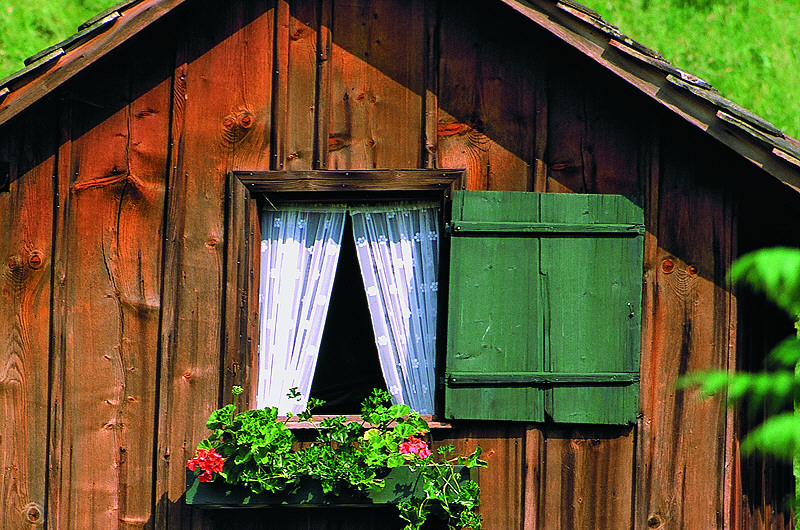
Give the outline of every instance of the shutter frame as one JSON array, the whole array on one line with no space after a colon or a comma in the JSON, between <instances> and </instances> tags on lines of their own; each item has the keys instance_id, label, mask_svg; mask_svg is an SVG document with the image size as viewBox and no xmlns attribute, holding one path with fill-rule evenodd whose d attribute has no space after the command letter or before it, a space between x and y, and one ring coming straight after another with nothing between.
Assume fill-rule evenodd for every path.
<instances>
[{"instance_id":1,"label":"shutter frame","mask_svg":"<svg viewBox=\"0 0 800 530\"><path fill-rule=\"evenodd\" d=\"M634 424L638 412L644 219L642 208L636 201L617 195L546 194L529 192L456 191L453 196L452 213L448 229L451 249L445 380L445 418L568 423Z\"/></svg>"}]
</instances>

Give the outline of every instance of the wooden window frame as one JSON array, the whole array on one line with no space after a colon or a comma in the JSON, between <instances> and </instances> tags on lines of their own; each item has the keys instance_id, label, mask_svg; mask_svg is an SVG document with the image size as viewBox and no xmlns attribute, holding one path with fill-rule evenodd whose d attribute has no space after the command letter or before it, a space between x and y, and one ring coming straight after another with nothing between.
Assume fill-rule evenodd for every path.
<instances>
[{"instance_id":1,"label":"wooden window frame","mask_svg":"<svg viewBox=\"0 0 800 530\"><path fill-rule=\"evenodd\" d=\"M258 379L258 304L260 245L261 239L258 202L258 197L286 199L306 198L310 195L345 202L379 197L383 199L400 199L425 195L441 198L443 203L449 200L454 189L461 189L465 176L465 169L412 169L408 170L319 170L297 171L254 171L238 170L230 172L227 180L225 222L227 234L225 272L226 292L221 375L222 396L229 396L232 387L237 384L247 390L240 398L241 408L254 408L256 401L256 387ZM438 422L434 416L427 416L432 428L448 428L451 424ZM297 422L292 428L303 429L311 426ZM445 313L441 313L442 331L445 324ZM446 273L446 264L442 264L442 270Z\"/></svg>"}]
</instances>

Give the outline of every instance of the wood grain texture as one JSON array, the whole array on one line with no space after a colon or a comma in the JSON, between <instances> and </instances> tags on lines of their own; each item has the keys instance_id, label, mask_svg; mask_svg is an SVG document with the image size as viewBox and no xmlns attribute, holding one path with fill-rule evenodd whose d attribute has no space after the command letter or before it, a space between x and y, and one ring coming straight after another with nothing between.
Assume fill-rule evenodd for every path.
<instances>
[{"instance_id":1,"label":"wood grain texture","mask_svg":"<svg viewBox=\"0 0 800 530\"><path fill-rule=\"evenodd\" d=\"M228 174L226 185L225 253L226 261L223 279L225 286L225 306L223 310L223 337L222 400L227 402L234 384L251 389L257 382L257 371L252 368L257 365L257 312L255 308L258 299L256 269L250 260L258 253L260 239L254 237L258 230L256 202L237 178ZM236 117L231 116L239 130L233 140L232 167L245 167L266 170L278 159L277 153L281 150L275 141L277 124L282 113L276 110L277 94L273 98L274 68L280 73L284 70L283 65L274 65L278 60L272 58L278 33L286 40L285 23L280 17L287 7L284 2L277 2L278 9L265 9L264 5L244 4L242 12L235 15L244 27L237 32L239 55L237 62L242 72L238 78L241 85ZM242 407L252 406L246 396L239 402ZM276 12L279 18L276 31Z\"/></svg>"},{"instance_id":2,"label":"wood grain texture","mask_svg":"<svg viewBox=\"0 0 800 530\"><path fill-rule=\"evenodd\" d=\"M423 150L422 146L425 52L424 13L422 0L376 0L367 2L334 2L332 36L331 67L329 154L328 168L335 169L412 168L423 167Z\"/></svg>"},{"instance_id":3,"label":"wood grain texture","mask_svg":"<svg viewBox=\"0 0 800 530\"><path fill-rule=\"evenodd\" d=\"M328 61L320 61L320 47L325 37L320 33L321 3L316 0L279 1L279 18L276 44L278 81L274 97L276 111L274 132L276 140L275 152L276 158L275 168L291 170L312 169L319 159L317 137L318 116L317 103L320 97L319 88L320 66Z\"/></svg>"},{"instance_id":4,"label":"wood grain texture","mask_svg":"<svg viewBox=\"0 0 800 530\"><path fill-rule=\"evenodd\" d=\"M235 171L236 176L252 193L265 192L347 192L364 193L372 191L447 191L463 175L461 170L365 170L343 171L326 170L324 171Z\"/></svg>"},{"instance_id":5,"label":"wood grain texture","mask_svg":"<svg viewBox=\"0 0 800 530\"><path fill-rule=\"evenodd\" d=\"M637 163L638 140L648 138L640 131L646 123L637 116L645 115L639 106L644 100L641 96L594 65L582 65L580 56L570 50L557 50L549 62L547 103L548 107L547 137L548 143L546 159L547 177L546 190L554 192L569 191L579 193L616 193L639 196L641 187Z\"/></svg>"},{"instance_id":6,"label":"wood grain texture","mask_svg":"<svg viewBox=\"0 0 800 530\"><path fill-rule=\"evenodd\" d=\"M69 171L59 176L69 184L63 255L67 261L62 277L63 289L63 377L55 399L63 406L63 423L53 427L61 432L61 453L51 456L63 466L56 511L60 524L82 526L101 523L108 528L139 526L151 518L152 463L161 278L161 235L169 107L169 81L165 62L140 61L130 58L126 67L110 76L89 76L73 88L68 101L70 122L66 129L70 140Z\"/></svg>"},{"instance_id":7,"label":"wood grain texture","mask_svg":"<svg viewBox=\"0 0 800 530\"><path fill-rule=\"evenodd\" d=\"M726 436L731 436L724 404L718 399L700 401L690 392L676 391L675 383L680 376L691 371L713 368L728 369L734 338L732 331L735 317L731 295L725 288L724 275L735 253L729 192L721 186L721 177L699 148L667 129L660 137L658 172L653 174L650 196L657 195L648 220L657 223L647 228L656 237L646 240L644 306L641 396L642 418L638 436L635 526L653 525L665 528L720 528L729 524L730 512L725 511L722 486L725 478L725 466L734 464L726 453ZM674 268L663 267L664 260L670 260Z\"/></svg>"},{"instance_id":8,"label":"wood grain texture","mask_svg":"<svg viewBox=\"0 0 800 530\"><path fill-rule=\"evenodd\" d=\"M479 511L483 518L483 527L487 529L522 529L523 505L523 478L520 472L524 465L525 451L524 424L512 423L487 425L474 422L462 422L456 432L433 432L434 448L442 445L453 444L456 454L470 454L478 445L482 450L482 459L488 463L488 467L479 469L477 479L481 487L481 504Z\"/></svg>"},{"instance_id":9,"label":"wood grain texture","mask_svg":"<svg viewBox=\"0 0 800 530\"><path fill-rule=\"evenodd\" d=\"M634 451L634 429L627 427L590 427L566 428L553 426L528 427L525 438L527 467L524 529L575 528L594 528L601 529L634 528L631 522Z\"/></svg>"},{"instance_id":10,"label":"wood grain texture","mask_svg":"<svg viewBox=\"0 0 800 530\"><path fill-rule=\"evenodd\" d=\"M439 121L438 126L438 162L440 167L467 167L466 189L479 189L524 191L533 189L533 163L537 116L535 97L531 97L541 78L543 55L540 41L508 7L471 0L460 4L457 10L445 1L441 8L438 90Z\"/></svg>"},{"instance_id":11,"label":"wood grain texture","mask_svg":"<svg viewBox=\"0 0 800 530\"><path fill-rule=\"evenodd\" d=\"M211 525L209 514L186 507L181 499L185 486L185 462L194 455L197 443L207 435L205 420L219 404L225 369L224 365L226 286L229 260L225 248L236 254L237 245L228 245L225 232L226 176L234 163L267 165L269 153L270 95L269 59L273 43L272 25L275 15L273 3L219 3L201 0L193 7L180 31L174 83L173 123L174 171L170 184L165 261L170 264L164 288L165 309L162 330L161 394L158 426L157 527L182 528L205 528Z\"/></svg>"},{"instance_id":12,"label":"wood grain texture","mask_svg":"<svg viewBox=\"0 0 800 530\"><path fill-rule=\"evenodd\" d=\"M4 259L0 265L0 359L0 448L0 528L35 528L44 523L46 516L46 500L48 436L48 399L52 257L53 203L52 177L55 165L56 115L52 106L48 105L4 135L0 147L0 160L7 164L10 182L8 191L0 193L0 253Z\"/></svg>"}]
</instances>

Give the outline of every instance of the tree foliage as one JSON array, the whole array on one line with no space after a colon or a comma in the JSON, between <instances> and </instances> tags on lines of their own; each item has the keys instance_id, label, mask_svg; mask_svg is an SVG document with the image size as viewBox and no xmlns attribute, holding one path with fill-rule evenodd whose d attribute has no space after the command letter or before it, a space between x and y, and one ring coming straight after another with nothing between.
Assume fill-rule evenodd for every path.
<instances>
[{"instance_id":1,"label":"tree foliage","mask_svg":"<svg viewBox=\"0 0 800 530\"><path fill-rule=\"evenodd\" d=\"M710 371L691 374L682 380L681 386L698 386L704 395L725 394L730 404L742 403L752 413L763 410L767 413L766 420L746 435L742 442L741 449L746 454L755 451L784 460L792 460L800 457L800 415L793 410L795 405L800 399L800 374L797 369L800 358L800 341L796 334L785 339L770 351L765 361L765 369L757 373ZM800 317L800 249L777 247L753 252L745 255L736 261L729 272L730 281L735 285L746 286L756 292L762 293L779 307L796 323Z\"/></svg>"}]
</instances>

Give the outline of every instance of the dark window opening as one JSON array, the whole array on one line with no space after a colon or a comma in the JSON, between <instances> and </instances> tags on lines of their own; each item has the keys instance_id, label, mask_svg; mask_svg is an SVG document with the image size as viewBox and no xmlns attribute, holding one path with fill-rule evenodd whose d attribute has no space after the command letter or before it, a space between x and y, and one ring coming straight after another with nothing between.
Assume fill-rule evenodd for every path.
<instances>
[{"instance_id":1,"label":"dark window opening","mask_svg":"<svg viewBox=\"0 0 800 530\"><path fill-rule=\"evenodd\" d=\"M318 359L310 393L311 397L325 400L325 405L313 410L319 414L355 414L360 412L362 400L376 388L387 390L381 370L376 343L371 321L365 289L358 264L351 219L347 216L339 259L332 289L330 304L321 341Z\"/></svg>"}]
</instances>

